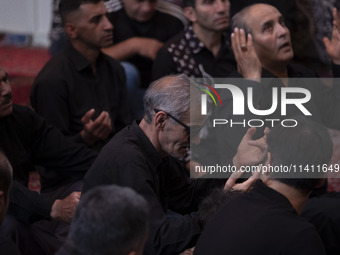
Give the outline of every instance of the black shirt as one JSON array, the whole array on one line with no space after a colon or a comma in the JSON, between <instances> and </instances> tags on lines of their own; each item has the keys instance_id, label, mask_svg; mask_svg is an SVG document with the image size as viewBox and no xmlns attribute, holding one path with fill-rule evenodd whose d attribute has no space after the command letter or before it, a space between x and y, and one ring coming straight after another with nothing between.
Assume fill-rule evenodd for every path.
<instances>
[{"instance_id":1,"label":"black shirt","mask_svg":"<svg viewBox=\"0 0 340 255\"><path fill-rule=\"evenodd\" d=\"M180 162L172 157L161 158L156 150L148 138L140 128L135 121L132 125L127 127L113 137L111 141L103 148L97 159L85 177L83 193L94 187L99 185L114 184L131 187L145 198L149 205L151 214L150 219L149 237L145 245L144 254L178 254L188 248L193 247L201 231L197 212L191 212L196 210L201 196L206 194L211 188L221 183L221 181L205 180L194 180L189 178ZM167 216L168 209L181 214L170 217Z\"/></svg>"},{"instance_id":2,"label":"black shirt","mask_svg":"<svg viewBox=\"0 0 340 255\"><path fill-rule=\"evenodd\" d=\"M184 73L191 77L197 77L195 78L206 77L220 78L227 77L241 77L236 71L236 63L226 34L223 33L221 47L216 57L207 49L194 33L191 25L185 31L181 32L166 43L159 51L155 60L153 68L153 81L166 75L180 73Z\"/></svg>"},{"instance_id":3,"label":"black shirt","mask_svg":"<svg viewBox=\"0 0 340 255\"><path fill-rule=\"evenodd\" d=\"M112 24L114 25L113 36L114 43L118 43L133 37L143 37L156 39L161 42L165 42L178 33L183 29L183 25L181 21L173 16L168 14L157 11L155 12L153 17L149 21L145 22L139 22L128 17L124 9L119 10L119 11L108 14L108 17ZM135 65L140 72L143 87L147 87L151 80L152 60L148 58L137 55L125 60Z\"/></svg>"},{"instance_id":4,"label":"black shirt","mask_svg":"<svg viewBox=\"0 0 340 255\"><path fill-rule=\"evenodd\" d=\"M35 165L43 166L47 169L63 175L68 182L81 179L96 157L95 153L84 146L73 142L73 140L62 135L59 130L54 127L49 125L40 117L27 107L13 105L13 114L0 119L0 148L9 160L13 168L13 178L14 182L10 192L10 200L9 213L12 214L22 220L32 221L43 218L49 219L51 207L54 201L46 197L44 199L36 192L28 190L27 186L30 171L34 170Z\"/></svg>"},{"instance_id":5,"label":"black shirt","mask_svg":"<svg viewBox=\"0 0 340 255\"><path fill-rule=\"evenodd\" d=\"M15 245L13 241L4 237L0 237L0 248L1 254L8 255L19 255L21 254L17 247Z\"/></svg>"},{"instance_id":6,"label":"black shirt","mask_svg":"<svg viewBox=\"0 0 340 255\"><path fill-rule=\"evenodd\" d=\"M326 251L327 255L336 255L340 254L340 213L340 192L332 192L323 195L314 197L309 199L304 207L303 211L301 216L305 218L315 226L320 236L323 241Z\"/></svg>"},{"instance_id":7,"label":"black shirt","mask_svg":"<svg viewBox=\"0 0 340 255\"><path fill-rule=\"evenodd\" d=\"M317 122L321 123L329 128L340 129L340 120L339 116L340 112L340 95L339 84L335 83L332 88L325 86L312 70L299 65L288 64L288 77L290 78L288 87L295 87L304 88L310 91L311 97L309 101L302 105L313 115L308 117ZM264 129L267 125L270 129L273 124L265 119L273 119L280 120L274 122L275 125L280 124L282 120L289 119L295 119L293 117L304 114L294 104L287 104L286 116L281 114L281 89L284 85L281 80L268 71L263 69L261 84L252 86L253 92L253 105L262 110L270 109L273 103L273 94L272 87L278 88L278 99L277 108L272 114L264 116L260 116L249 112L246 107L245 115L232 115L233 108L229 105L233 102L233 97L227 98L223 101L223 107L219 107L213 116L216 119L231 119L235 122L241 123L244 120L246 124L251 119L262 120L264 124L262 127L257 127L257 131L253 138L256 139L263 136ZM217 147L221 153L215 153L219 156L218 163L227 164L223 159L232 157L237 153L237 148L248 128L247 124L242 125L238 124L231 127L227 125L220 125L213 129L212 133L216 135L216 145L214 143L215 151ZM287 98L301 98L301 93L289 93ZM254 121L251 125L259 125L259 121ZM213 151L209 147L206 152ZM217 90L222 95L224 93ZM287 121L287 125L292 124ZM202 153L206 153L205 149Z\"/></svg>"},{"instance_id":8,"label":"black shirt","mask_svg":"<svg viewBox=\"0 0 340 255\"><path fill-rule=\"evenodd\" d=\"M195 248L194 255L235 254L240 255L259 254L282 255L286 254L293 255L309 254L310 255L320 255L325 253L320 237L313 226L301 217L299 217L287 198L281 194L265 185L261 181L257 181L252 190L229 199L207 224Z\"/></svg>"},{"instance_id":9,"label":"black shirt","mask_svg":"<svg viewBox=\"0 0 340 255\"><path fill-rule=\"evenodd\" d=\"M94 107L95 113L93 119L97 118L102 111L107 111L111 116L113 134L128 124L129 120L129 114L127 105L125 73L123 69L117 61L104 54L100 53L97 60L96 71L95 76L87 59L70 45L65 51L50 60L39 73L34 82L31 92L31 103L36 112L47 120L51 124L56 125L66 136L73 136L76 141L81 142L80 131L84 128L81 119L87 111Z\"/></svg>"}]
</instances>

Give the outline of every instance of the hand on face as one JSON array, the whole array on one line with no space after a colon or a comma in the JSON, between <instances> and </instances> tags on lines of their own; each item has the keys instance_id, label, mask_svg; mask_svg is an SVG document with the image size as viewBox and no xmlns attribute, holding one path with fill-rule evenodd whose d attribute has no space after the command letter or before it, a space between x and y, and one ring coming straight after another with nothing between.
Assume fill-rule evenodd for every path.
<instances>
[{"instance_id":1,"label":"hand on face","mask_svg":"<svg viewBox=\"0 0 340 255\"><path fill-rule=\"evenodd\" d=\"M333 11L333 28L331 40L326 37L322 38L325 45L327 53L330 57L332 60L334 64L340 65L340 17L336 8L334 8Z\"/></svg>"},{"instance_id":2,"label":"hand on face","mask_svg":"<svg viewBox=\"0 0 340 255\"><path fill-rule=\"evenodd\" d=\"M246 40L245 30L241 29L235 28L234 32L231 35L231 39L232 47L235 57L237 64L238 71L244 78L253 80L260 81L261 77L262 66L253 46L252 37L249 33Z\"/></svg>"}]
</instances>

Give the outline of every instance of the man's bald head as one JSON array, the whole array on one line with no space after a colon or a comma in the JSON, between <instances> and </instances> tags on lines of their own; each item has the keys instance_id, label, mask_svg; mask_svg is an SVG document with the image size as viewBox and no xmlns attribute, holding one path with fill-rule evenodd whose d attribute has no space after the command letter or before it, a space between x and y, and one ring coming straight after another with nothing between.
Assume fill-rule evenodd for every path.
<instances>
[{"instance_id":1,"label":"man's bald head","mask_svg":"<svg viewBox=\"0 0 340 255\"><path fill-rule=\"evenodd\" d=\"M287 64L294 56L291 42L290 33L285 24L284 18L280 12L273 6L266 4L254 4L243 9L232 17L232 29L236 28L236 27L244 29L246 33L251 33L252 35L254 48L260 60L263 67L275 73L272 69Z\"/></svg>"}]
</instances>

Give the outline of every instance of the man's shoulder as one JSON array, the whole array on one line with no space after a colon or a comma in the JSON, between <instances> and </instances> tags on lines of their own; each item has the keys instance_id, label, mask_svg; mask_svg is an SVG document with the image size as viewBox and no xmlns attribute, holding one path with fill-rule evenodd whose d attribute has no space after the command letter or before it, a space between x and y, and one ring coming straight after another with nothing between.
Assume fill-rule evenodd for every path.
<instances>
[{"instance_id":1,"label":"man's shoulder","mask_svg":"<svg viewBox=\"0 0 340 255\"><path fill-rule=\"evenodd\" d=\"M174 22L179 23L183 25L183 23L176 17L168 13L162 12L164 11L156 10L155 14L155 18L157 21L162 23L165 24L173 25Z\"/></svg>"},{"instance_id":2,"label":"man's shoulder","mask_svg":"<svg viewBox=\"0 0 340 255\"><path fill-rule=\"evenodd\" d=\"M175 35L166 42L162 48L164 48L168 50L169 47L171 46L175 46L177 47L181 42L181 40L186 40L185 33L186 32L183 31L179 32L179 33Z\"/></svg>"},{"instance_id":3,"label":"man's shoulder","mask_svg":"<svg viewBox=\"0 0 340 255\"><path fill-rule=\"evenodd\" d=\"M124 72L124 69L123 68L117 60L104 53L101 53L103 57L110 65L112 69L118 72Z\"/></svg>"},{"instance_id":4,"label":"man's shoulder","mask_svg":"<svg viewBox=\"0 0 340 255\"><path fill-rule=\"evenodd\" d=\"M289 78L316 78L317 76L315 72L311 69L305 66L298 64L292 63L288 65L288 72Z\"/></svg>"},{"instance_id":5,"label":"man's shoulder","mask_svg":"<svg viewBox=\"0 0 340 255\"><path fill-rule=\"evenodd\" d=\"M135 132L136 127L132 124L127 126L114 135L111 139L103 148L100 154L100 157L108 159L108 155L110 157L110 161L114 159L117 162L131 162L137 158L139 159L143 158L143 146L145 145L143 141Z\"/></svg>"},{"instance_id":6,"label":"man's shoulder","mask_svg":"<svg viewBox=\"0 0 340 255\"><path fill-rule=\"evenodd\" d=\"M38 74L35 79L35 84L36 82L47 81L54 81L60 77L64 77L67 72L72 70L73 68L74 70L72 63L63 51L62 53L52 57L43 67Z\"/></svg>"},{"instance_id":7,"label":"man's shoulder","mask_svg":"<svg viewBox=\"0 0 340 255\"><path fill-rule=\"evenodd\" d=\"M29 119L37 117L37 116L32 109L26 106L21 105L13 104L13 111L11 115L14 118L25 119Z\"/></svg>"}]
</instances>

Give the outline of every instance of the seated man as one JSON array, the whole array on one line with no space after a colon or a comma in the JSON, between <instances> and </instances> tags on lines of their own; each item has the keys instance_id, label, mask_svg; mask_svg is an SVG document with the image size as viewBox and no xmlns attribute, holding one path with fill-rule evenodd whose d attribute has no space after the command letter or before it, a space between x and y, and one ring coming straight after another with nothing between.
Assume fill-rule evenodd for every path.
<instances>
[{"instance_id":1,"label":"seated man","mask_svg":"<svg viewBox=\"0 0 340 255\"><path fill-rule=\"evenodd\" d=\"M83 193L98 185L113 184L130 187L143 196L149 204L151 217L149 235L144 251L149 254L177 254L194 245L201 231L201 227L196 210L201 197L209 192L211 188L222 185L225 180L190 179L180 159L184 159L187 155L191 143L199 143L199 131L205 123L205 117L200 114L200 107L190 106L190 97L196 98L195 102L198 103L200 94L195 86L190 86L190 79L185 75L163 77L150 85L144 97L145 116L140 123L136 122L124 129L116 135L112 139L103 149L84 179ZM248 143L252 136L248 134L244 140L243 147L244 159L248 161L254 160L250 154ZM256 155L265 153L261 146L253 146ZM242 160L236 164L248 164Z\"/></svg>"},{"instance_id":2,"label":"seated man","mask_svg":"<svg viewBox=\"0 0 340 255\"><path fill-rule=\"evenodd\" d=\"M230 44L229 36L227 30L229 27L229 15L230 5L229 0L225 1L215 0L210 2L206 2L202 0L184 0L184 14L190 21L189 27L168 41L159 51L153 67L153 80L158 79L166 75L178 73L185 73L190 77L194 77L198 78L203 77L213 78L234 76L241 77L237 72L235 59ZM242 74L244 78L257 79L261 76L261 66L256 56L250 51L246 55L247 63Z\"/></svg>"},{"instance_id":3,"label":"seated man","mask_svg":"<svg viewBox=\"0 0 340 255\"><path fill-rule=\"evenodd\" d=\"M61 0L59 9L70 44L64 52L52 58L39 73L34 82L31 92L31 103L36 112L45 118L50 123L59 128L65 135L73 137L75 141L100 149L112 135L125 126L129 121L129 115L127 102L124 71L117 61L102 53L100 49L112 44L112 25L106 17L106 8L102 0Z\"/></svg>"},{"instance_id":4,"label":"seated man","mask_svg":"<svg viewBox=\"0 0 340 255\"><path fill-rule=\"evenodd\" d=\"M121 187L114 185L95 187L83 196L80 201L72 221L69 234L62 248L57 253L57 255L92 255L96 254L107 255L111 254L120 255L142 255L144 244L147 238L148 230L149 213L148 206L144 198L131 189L126 187Z\"/></svg>"},{"instance_id":5,"label":"seated man","mask_svg":"<svg viewBox=\"0 0 340 255\"><path fill-rule=\"evenodd\" d=\"M313 166L315 170L322 166L328 166L331 158L333 148L331 138L326 128L320 124L300 117L298 126L291 128L280 126L275 126L267 136L268 150L266 160L262 167L267 169L263 182L258 180L250 191L244 192L227 199L217 212L208 222L195 248L195 254L297 254L326 254L320 237L313 226L299 215L313 188L318 187L324 183L323 171L306 171L306 167L311 170ZM269 169L280 169L291 166L296 172L273 171Z\"/></svg>"},{"instance_id":6,"label":"seated man","mask_svg":"<svg viewBox=\"0 0 340 255\"><path fill-rule=\"evenodd\" d=\"M253 4L253 5L246 7L232 17L232 29L241 28L245 30L246 34L251 34L253 39L252 44L264 70L263 77L298 78L317 77L310 69L297 65L290 64L290 62L293 58L294 54L292 47L290 32L288 28L286 27L284 18L280 12L273 6L266 4ZM338 39L340 34L340 20L336 11L334 11L333 16L335 21L334 23L332 40L326 39L324 40L327 52L332 60L335 77L339 76L340 54L339 52L340 44ZM240 39L239 43L247 48L247 41L245 37ZM245 49L243 53L248 52Z\"/></svg>"},{"instance_id":7,"label":"seated man","mask_svg":"<svg viewBox=\"0 0 340 255\"><path fill-rule=\"evenodd\" d=\"M158 4L158 0L144 0L140 1L134 0L122 0L123 9L110 13L107 16L114 26L113 35L114 44L107 48L103 49L103 52L120 61L124 61L128 62L136 67L140 74L140 82L142 82L142 87L146 88L149 84L151 80L151 71L153 62L159 49L163 44L165 42L183 29L183 25L181 21L173 16L159 11L156 8Z\"/></svg>"},{"instance_id":8,"label":"seated man","mask_svg":"<svg viewBox=\"0 0 340 255\"><path fill-rule=\"evenodd\" d=\"M33 223L43 219L48 220L55 220L63 222L70 222L77 204L80 196L81 184L80 182L96 157L96 153L89 149L83 145L75 143L71 138L66 137L56 128L47 124L44 120L30 109L26 107L12 104L12 93L10 85L7 78L7 74L0 66L0 126L1 130L0 137L0 149L7 157L13 168L13 185L10 191L10 201L8 213L9 218L5 220L4 224L0 227L0 233L11 235L13 226L24 224L33 232ZM48 186L49 192L42 190L40 195L36 192L30 191L27 187L30 171L34 170L36 165L45 167L47 171L52 171L57 174L53 178L58 188ZM22 254L41 254L36 252L31 248L32 242L28 241L34 239L30 233L25 237L24 233L19 231L14 237L20 246ZM55 247L44 251L50 254L54 252ZM56 246L60 245L60 241L56 241ZM44 233L39 238L43 239ZM48 239L53 235L51 234Z\"/></svg>"},{"instance_id":9,"label":"seated man","mask_svg":"<svg viewBox=\"0 0 340 255\"><path fill-rule=\"evenodd\" d=\"M8 208L9 200L9 190L12 184L12 168L7 158L0 152L0 227L4 219ZM0 249L2 253L7 254L16 255L20 255L19 251L13 242L13 241L5 237L1 236L0 237Z\"/></svg>"},{"instance_id":10,"label":"seated man","mask_svg":"<svg viewBox=\"0 0 340 255\"><path fill-rule=\"evenodd\" d=\"M311 97L304 105L311 115L310 117L316 121L321 123L330 128L340 129L340 118L338 118L340 111L340 101L337 99L340 94L338 81L331 88L323 84L310 69L290 63L294 55L291 42L290 32L285 25L283 16L275 7L265 4L255 4L243 9L232 18L232 28L234 32L232 35L232 46L237 63L247 55L250 48L254 49L262 66L262 77L260 86L253 86L253 91L252 96L248 95L248 99L252 97L255 109L264 111L270 109L274 104L273 89L281 90L287 87L296 87L305 89L310 92ZM265 115L251 114L248 116L243 116L246 122L252 119L259 119L264 121L266 119L274 119L279 120L286 119L290 119L294 116L303 114L299 108L292 105L287 106L285 114L281 114L283 109L281 106L283 102L280 98L281 94L278 93L278 105L274 112ZM216 142L221 146L225 148L225 152L222 156L235 154L239 142L244 134L246 129L241 129L240 125L233 128L232 132L227 132ZM329 53L334 63L334 70L340 70L339 66L340 52L340 41L337 39L340 34L340 25L335 25L333 29L333 39L326 44ZM221 107L214 118L225 118L231 113L226 109ZM302 94L290 92L288 98L299 98ZM265 125L270 125L271 123L265 121ZM336 11L333 18L337 19ZM249 41L250 33L253 40ZM315 78L313 79L301 79L299 78Z\"/></svg>"},{"instance_id":11,"label":"seated man","mask_svg":"<svg viewBox=\"0 0 340 255\"><path fill-rule=\"evenodd\" d=\"M103 49L103 52L120 61L125 70L127 82L129 103L130 110L133 118L141 119L143 115L143 102L142 100L145 90L151 81L151 73L153 62L160 47L169 39L183 29L183 25L181 21L172 15L166 13L162 10L156 7L160 4L158 0L122 0L122 4L123 8L117 11L109 13L108 17L114 26L113 36L114 44L107 48Z\"/></svg>"}]
</instances>

